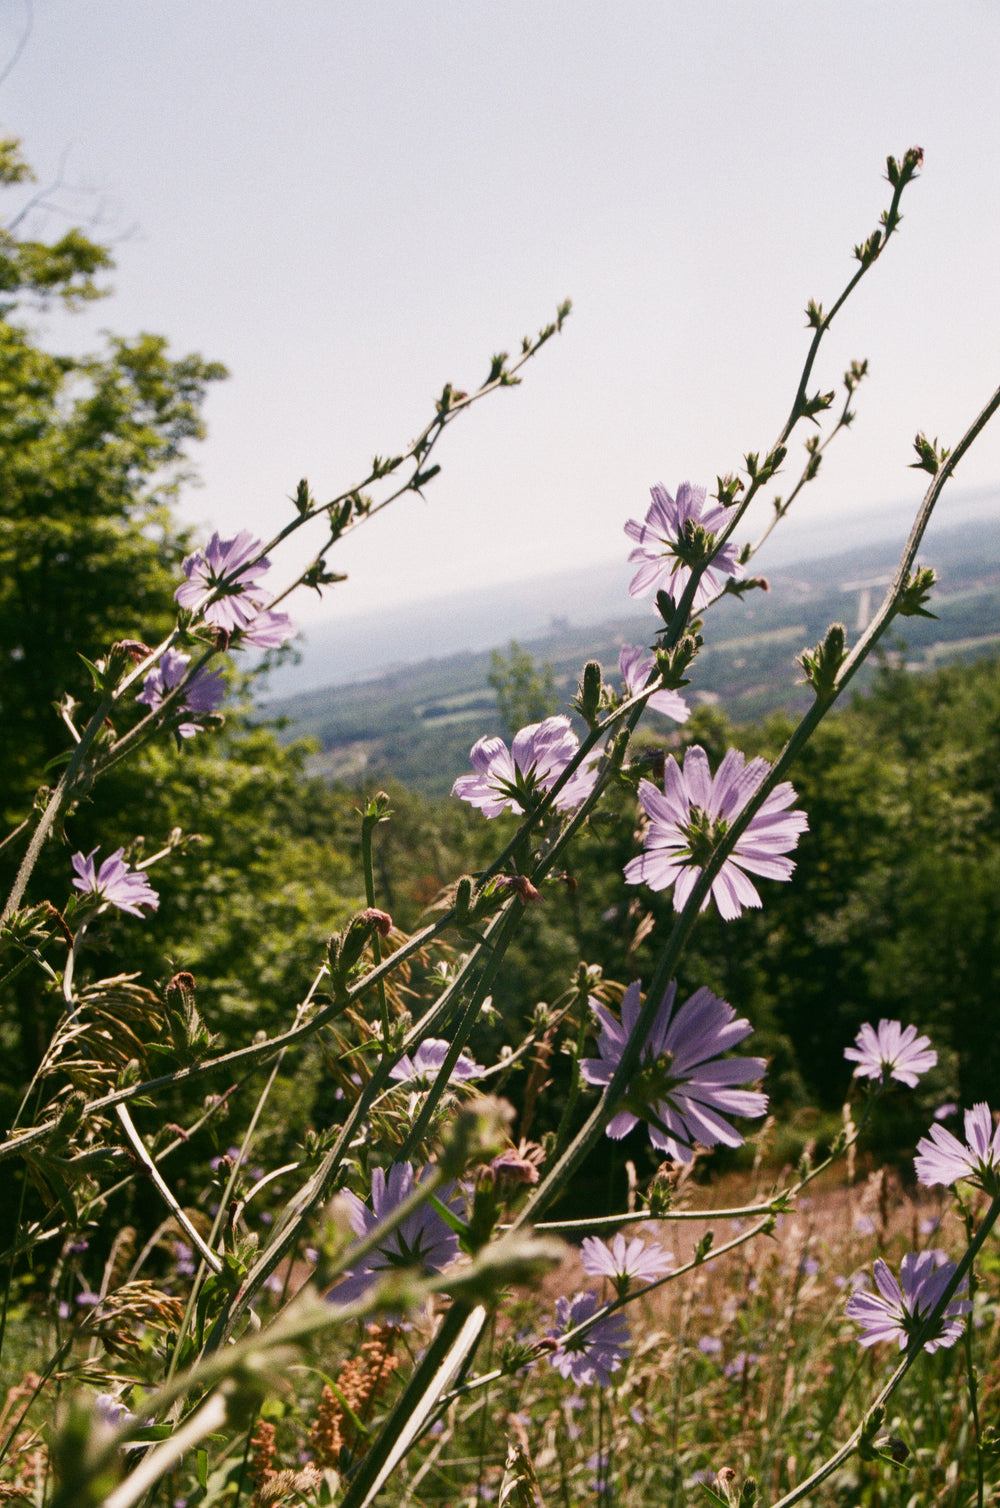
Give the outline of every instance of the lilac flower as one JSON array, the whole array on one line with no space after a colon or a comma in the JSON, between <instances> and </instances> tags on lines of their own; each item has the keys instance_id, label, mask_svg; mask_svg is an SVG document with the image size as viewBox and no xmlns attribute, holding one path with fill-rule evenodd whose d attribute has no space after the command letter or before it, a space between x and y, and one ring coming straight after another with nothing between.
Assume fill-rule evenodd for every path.
<instances>
[{"instance_id":1,"label":"lilac flower","mask_svg":"<svg viewBox=\"0 0 1000 1508\"><path fill-rule=\"evenodd\" d=\"M731 1379L745 1379L753 1368L757 1366L760 1360L760 1353L741 1350L737 1352L723 1368L723 1375Z\"/></svg>"},{"instance_id":2,"label":"lilac flower","mask_svg":"<svg viewBox=\"0 0 1000 1508\"><path fill-rule=\"evenodd\" d=\"M918 1142L915 1164L918 1181L925 1185L952 1185L961 1180L969 1181L994 1198L1000 1191L1000 1124L995 1127L989 1105L982 1101L964 1113L964 1125L968 1146L961 1143L955 1135L940 1125L933 1125L929 1135Z\"/></svg>"},{"instance_id":3,"label":"lilac flower","mask_svg":"<svg viewBox=\"0 0 1000 1508\"><path fill-rule=\"evenodd\" d=\"M621 1297L627 1292L631 1282L650 1283L662 1276L673 1266L673 1256L656 1243L648 1243L638 1237L627 1240L622 1232L617 1232L610 1245L595 1237L584 1238L581 1247L581 1259L585 1272L591 1276L604 1275L611 1279Z\"/></svg>"},{"instance_id":4,"label":"lilac flower","mask_svg":"<svg viewBox=\"0 0 1000 1508\"><path fill-rule=\"evenodd\" d=\"M550 1333L559 1343L549 1356L550 1362L564 1378L571 1378L578 1386L596 1382L607 1386L611 1374L619 1368L626 1355L630 1337L628 1327L620 1313L606 1315L566 1342L561 1338L591 1318L600 1306L597 1294L589 1289L575 1295L572 1300L562 1296L557 1299L557 1329Z\"/></svg>"},{"instance_id":5,"label":"lilac flower","mask_svg":"<svg viewBox=\"0 0 1000 1508\"><path fill-rule=\"evenodd\" d=\"M643 691L655 666L655 657L641 646L627 645L622 647L619 657L619 666L627 695L630 699ZM680 723L686 722L691 711L682 695L678 691L664 689L656 692L648 698L647 707L657 711Z\"/></svg>"},{"instance_id":6,"label":"lilac flower","mask_svg":"<svg viewBox=\"0 0 1000 1508\"><path fill-rule=\"evenodd\" d=\"M587 1470L591 1471L593 1475L589 1483L590 1491L602 1496L608 1492L610 1479L609 1474L610 1457L608 1452L593 1452L584 1463Z\"/></svg>"},{"instance_id":7,"label":"lilac flower","mask_svg":"<svg viewBox=\"0 0 1000 1508\"><path fill-rule=\"evenodd\" d=\"M271 567L266 557L249 564L261 549L261 542L248 531L242 531L232 539L223 540L216 531L204 549L195 551L184 560L182 567L186 579L174 594L179 605L196 614L203 611L204 621L230 633L246 628L261 608L267 607L271 598L261 589L259 578ZM207 600L221 589L222 595L213 603Z\"/></svg>"},{"instance_id":8,"label":"lilac flower","mask_svg":"<svg viewBox=\"0 0 1000 1508\"><path fill-rule=\"evenodd\" d=\"M536 791L549 791L579 750L579 742L566 715L557 715L523 728L514 736L510 751L498 736L480 738L472 748L470 757L476 773L459 777L453 784L452 794L480 809L490 819L507 809L521 814ZM593 789L597 774L585 766L600 756L595 749L560 792L554 804L558 811L568 810L578 805Z\"/></svg>"},{"instance_id":9,"label":"lilac flower","mask_svg":"<svg viewBox=\"0 0 1000 1508\"><path fill-rule=\"evenodd\" d=\"M129 1411L125 1403L116 1395L109 1392L96 1395L93 1402L94 1414L100 1425L108 1429L118 1429L134 1422L137 1416Z\"/></svg>"},{"instance_id":10,"label":"lilac flower","mask_svg":"<svg viewBox=\"0 0 1000 1508\"><path fill-rule=\"evenodd\" d=\"M145 677L142 690L135 699L155 710L161 705L165 697L183 680L190 662L190 656L168 649L158 664ZM220 673L203 670L198 672L184 689L182 696L173 706L173 711L201 716L214 712L225 696L225 681ZM202 725L195 721L185 721L176 730L181 737L190 737L202 730Z\"/></svg>"},{"instance_id":11,"label":"lilac flower","mask_svg":"<svg viewBox=\"0 0 1000 1508\"><path fill-rule=\"evenodd\" d=\"M106 859L95 874L94 858L98 850L94 848L89 855L75 854L71 861L76 874L73 885L96 902L107 903L134 916L143 917L142 906L148 906L152 911L158 908L159 898L141 871L129 868L124 861L124 848L119 848Z\"/></svg>"},{"instance_id":12,"label":"lilac flower","mask_svg":"<svg viewBox=\"0 0 1000 1508\"><path fill-rule=\"evenodd\" d=\"M428 1203L419 1207L386 1234L377 1247L366 1255L357 1268L350 1269L327 1296L340 1304L354 1301L374 1282L380 1272L388 1268L416 1267L425 1273L440 1271L456 1258L459 1247L458 1236L433 1206ZM352 1192L345 1191L342 1196L348 1203L350 1225L359 1237L365 1237L387 1218L411 1195L419 1183L409 1162L393 1163L386 1172L378 1167L372 1175L371 1210ZM438 1196L457 1214L459 1205L449 1202L445 1192Z\"/></svg>"},{"instance_id":13,"label":"lilac flower","mask_svg":"<svg viewBox=\"0 0 1000 1508\"><path fill-rule=\"evenodd\" d=\"M251 645L260 649L280 648L294 634L294 626L290 617L286 614L266 608L256 614L241 633L240 646Z\"/></svg>"},{"instance_id":14,"label":"lilac flower","mask_svg":"<svg viewBox=\"0 0 1000 1508\"><path fill-rule=\"evenodd\" d=\"M848 1317L857 1321L864 1332L859 1338L861 1346L869 1346L884 1340L898 1340L899 1349L904 1349L940 1296L956 1269L941 1250L929 1249L919 1253L911 1253L903 1257L898 1283L882 1259L875 1260L874 1275L879 1292L861 1291L853 1293L845 1307ZM968 1299L954 1298L948 1303L935 1329L923 1346L929 1352L954 1345L962 1333L961 1317L970 1312L972 1305ZM967 1286L964 1280L958 1291L963 1293Z\"/></svg>"},{"instance_id":15,"label":"lilac flower","mask_svg":"<svg viewBox=\"0 0 1000 1508\"><path fill-rule=\"evenodd\" d=\"M728 512L722 505L705 508L706 492L704 487L681 483L675 501L661 483L650 488L652 501L643 524L630 518L625 525L625 533L638 544L629 556L630 563L642 562L629 587L631 597L639 597L654 589L664 589L676 605L681 598L692 574L688 551L689 529L699 528L715 535L725 527ZM729 542L714 554L701 575L692 603L692 610L696 612L705 607L723 588L727 577L742 575L735 544Z\"/></svg>"},{"instance_id":16,"label":"lilac flower","mask_svg":"<svg viewBox=\"0 0 1000 1508\"><path fill-rule=\"evenodd\" d=\"M844 1058L857 1063L853 1075L882 1080L891 1077L909 1087L915 1087L921 1075L937 1064L937 1052L930 1048L930 1039L926 1036L918 1036L916 1028L911 1025L903 1028L899 1021L881 1018L877 1031L868 1023L862 1026L855 1039L856 1046L844 1049Z\"/></svg>"},{"instance_id":17,"label":"lilac flower","mask_svg":"<svg viewBox=\"0 0 1000 1508\"><path fill-rule=\"evenodd\" d=\"M743 1138L719 1112L757 1118L766 1113L767 1096L758 1091L736 1089L731 1086L760 1078L767 1064L760 1058L723 1059L720 1055L744 1039L752 1029L749 1021L737 1017L733 1007L703 986L675 1012L676 980L667 988L642 1051L640 1067L628 1087L622 1108L610 1119L605 1134L616 1140L625 1136L641 1119L646 1122L651 1143L678 1162L691 1162L695 1143L709 1147L719 1144L735 1147L743 1144ZM640 1017L640 983L635 981L624 993L621 1024L604 1007L591 1000L591 1006L601 1025L598 1041L599 1058L582 1058L579 1071L589 1084L608 1085Z\"/></svg>"},{"instance_id":18,"label":"lilac flower","mask_svg":"<svg viewBox=\"0 0 1000 1508\"><path fill-rule=\"evenodd\" d=\"M390 1071L389 1078L401 1082L416 1081L425 1086L435 1079L450 1049L450 1045L446 1040L429 1038L422 1041L412 1058L405 1054ZM485 1072L484 1066L476 1064L464 1049L459 1055L450 1075L449 1083L465 1082L480 1076Z\"/></svg>"},{"instance_id":19,"label":"lilac flower","mask_svg":"<svg viewBox=\"0 0 1000 1508\"><path fill-rule=\"evenodd\" d=\"M179 1276L193 1276L196 1271L196 1266L193 1249L185 1243L176 1240L173 1244L173 1250L175 1261L175 1273Z\"/></svg>"},{"instance_id":20,"label":"lilac flower","mask_svg":"<svg viewBox=\"0 0 1000 1508\"><path fill-rule=\"evenodd\" d=\"M644 838L644 852L624 867L628 884L647 883L654 891L674 886L673 907L681 911L710 855L765 779L770 767L761 757L746 763L743 753L730 749L712 778L705 750L693 745L686 752L682 769L671 755L665 763L663 794L650 781L640 780L639 799L650 820ZM796 797L792 784L783 781L770 792L712 881L710 891L724 920L739 916L744 906L759 907L762 899L744 871L772 879L789 880L795 866L784 854L796 846L800 834L809 826L805 812L785 810ZM707 895L699 908L704 910L708 903Z\"/></svg>"},{"instance_id":21,"label":"lilac flower","mask_svg":"<svg viewBox=\"0 0 1000 1508\"><path fill-rule=\"evenodd\" d=\"M118 1395L111 1393L102 1393L95 1397L93 1403L93 1411L98 1439L98 1443L102 1445L119 1430L124 1429L138 1422L136 1415L130 1411ZM121 1452L144 1450L147 1444L143 1439L126 1443L119 1447Z\"/></svg>"}]
</instances>

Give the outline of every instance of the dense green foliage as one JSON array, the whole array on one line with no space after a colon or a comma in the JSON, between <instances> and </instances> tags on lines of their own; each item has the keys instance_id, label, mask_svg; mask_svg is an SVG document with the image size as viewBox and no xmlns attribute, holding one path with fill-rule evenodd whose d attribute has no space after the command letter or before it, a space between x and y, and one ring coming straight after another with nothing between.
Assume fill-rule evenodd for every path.
<instances>
[{"instance_id":1,"label":"dense green foliage","mask_svg":"<svg viewBox=\"0 0 1000 1508\"><path fill-rule=\"evenodd\" d=\"M0 241L0 278L6 298L0 331L0 724L3 729L3 777L0 804L5 830L23 820L40 785L51 782L72 741L59 709L70 717L94 704L85 659L95 660L120 638L156 643L176 620L175 588L190 541L171 516L170 501L188 474L187 446L205 433L200 411L208 384L226 375L223 366L194 355L174 359L161 336L109 337L103 354L81 358L52 355L18 315L19 307L37 295L60 295L69 302L98 295L92 274L111 263L106 251L74 231L54 244L20 241L7 231ZM155 982L182 966L211 981L204 1007L216 1030L244 1032L247 1021L273 1028L284 1022L320 962L323 937L358 901L359 883L337 836L344 805L302 785L302 750L281 750L268 731L247 727L237 711L223 734L174 750L165 744L110 772L63 820L70 843L83 852L137 843L148 855L165 847L177 830L186 844L156 867L162 907L143 927L128 929L128 965ZM37 1064L62 1003L35 970L19 973L1 1030L5 1066L0 1092L8 1103ZM71 893L64 853L44 854L28 895ZM13 187L28 173L10 142L0 160L0 180ZM21 856L16 840L0 856L0 881L8 888ZM98 951L87 960L96 971L114 972L115 960Z\"/></svg>"},{"instance_id":2,"label":"dense green foliage","mask_svg":"<svg viewBox=\"0 0 1000 1508\"><path fill-rule=\"evenodd\" d=\"M161 338L111 339L99 358L52 357L13 315L29 296L91 297L107 254L75 233L50 247L8 234L0 246L0 376L10 397L0 431L0 656L8 753L3 811L14 823L67 755L70 768L37 825L0 934L9 1007L0 1020L0 1115L18 1131L3 1146L16 1171L6 1208L0 1335L19 1324L53 1360L45 1377L27 1376L32 1351L7 1349L9 1401L54 1399L63 1380L130 1394L136 1430L192 1399L172 1452L140 1456L124 1496L102 1494L127 1463L99 1421L98 1400L83 1401L50 1436L7 1436L0 1496L42 1496L52 1466L58 1507L138 1500L148 1463L196 1502L238 1501L253 1482L253 1505L309 1491L314 1501L371 1502L394 1445L416 1445L407 1501L454 1502L457 1489L512 1500L481 1419L497 1397L510 1425L526 1410L545 1492L564 1501L621 1499L681 1502L715 1466L720 1441L776 1495L801 1477L795 1450L829 1452L873 1390L839 1341L862 1232L890 1254L939 1228L915 1201L892 1230L893 1191L883 1165L860 1198L851 1136L844 1199L820 1183L836 1224L821 1235L802 1191L818 1170L810 1152L781 1190L773 1166L837 1126L846 1093L877 1157L912 1144L941 1100L986 1097L1000 1067L996 1025L1000 681L992 661L915 676L887 661L868 692L820 725L793 774L809 823L793 885L762 884L765 909L725 923L691 897L678 931L693 929L682 963L670 945L676 897L628 887L622 869L638 850L637 783L697 742L716 767L728 748L776 757L792 726L784 716L738 727L704 705L680 730L617 735L593 793L558 834L523 769L515 792L528 817L488 821L456 800L308 779L304 745L284 746L245 714L252 686L231 668L228 722L173 746L157 712L137 758L100 768L134 751L112 741L134 726L141 643L175 619L174 588L186 541L169 512L217 365L171 358ZM711 1028L688 1026L650 1063L635 1032L600 1107L583 1081L593 999L618 1006L626 980L647 979L647 1016L676 967L681 997L706 984L753 1021L775 1118L751 1139L753 1203L718 1214L734 1239L679 1226L664 1283L691 1270L683 1302L608 1360L618 1382L567 1366L587 1336L553 1338L541 1289L520 1309L511 1289L561 1253L517 1232L518 1219L593 1216L684 1218L696 1182L675 1145L663 1170L644 1136L605 1140L614 1103L649 1120L686 1079L673 1050L712 1061ZM931 1033L940 1062L901 1108L891 1085L851 1093L843 1051L861 1024L885 1013ZM898 1395L932 1448L911 1484L972 1460L956 1351ZM373 1401L395 1383L393 1348L419 1350L420 1268L449 1269L460 1245L467 1262L444 1277L452 1307L410 1377L414 1437L437 1415L440 1445L366 1427ZM560 682L514 643L493 656L489 679L508 732L551 711ZM404 1071L403 1051L430 1049L431 1022L488 1068L466 1067L502 1101L440 1071L433 1086ZM70 894L69 853L121 845L150 873L96 883L82 903ZM386 1261L397 1273L370 1305L367 1341L340 1308L341 1280L375 1282ZM207 614L179 619L176 642L216 652L228 644ZM595 731L601 707L628 716L590 665L578 704ZM830 1484L837 1501L876 1502L854 1461ZM549 1360L583 1389L599 1381L594 1409L554 1382ZM730 808L709 840L719 861L738 836ZM272 1463L298 1462L305 1447L326 1467L275 1479ZM743 1266L736 1287L707 1286L727 1254ZM489 1319L487 1372L461 1379ZM0 856L8 879L28 839L16 826ZM0 146L0 177L15 185L25 173L11 146ZM574 1431L597 1447L589 1460L561 1448ZM143 914L109 888L138 881ZM310 1342L318 1365L278 1368ZM454 395L447 387L427 435L443 426ZM699 647L692 628L673 664L685 666ZM694 1395L699 1419L681 1429L681 1405ZM997 1331L995 1293L976 1317ZM179 1391L145 1397L164 1371ZM520 1462L530 1474L528 1433L519 1424ZM710 1164L724 1189L725 1154Z\"/></svg>"},{"instance_id":3,"label":"dense green foliage","mask_svg":"<svg viewBox=\"0 0 1000 1508\"><path fill-rule=\"evenodd\" d=\"M871 689L820 725L797 768L794 785L811 824L797 851L792 885L763 884L765 908L724 924L713 908L702 914L682 965L681 989L708 984L754 1021L759 1045L772 1058L767 1088L790 1133L778 1143L792 1150L815 1131L836 1125L845 1084L843 1052L863 1022L892 1016L932 1034L940 1062L919 1090L898 1098L882 1128L884 1143L906 1148L939 1102L987 1099L1000 1069L998 1014L1000 895L996 841L1000 668L992 658L916 676L885 664ZM634 799L624 785L615 801L618 817L594 816L569 871L545 885L543 904L529 909L493 992L496 1009L527 1026L539 1001L552 1002L569 986L579 957L621 982L647 971L673 915L671 897L625 886L621 869L637 848ZM376 836L383 898L403 927L415 927L431 897L459 871L483 866L495 849L497 827L451 800L435 801L393 787L394 818ZM786 719L737 729L713 709L699 712L667 741L679 756L688 743L701 743L716 763L730 745L774 758L788 733ZM633 757L639 773L645 751L656 758L656 735L640 735ZM565 1093L565 1070L557 1052L550 1070ZM549 1122L557 1120L563 1095L548 1099Z\"/></svg>"},{"instance_id":4,"label":"dense green foliage","mask_svg":"<svg viewBox=\"0 0 1000 1508\"><path fill-rule=\"evenodd\" d=\"M707 912L686 958L682 988L710 983L751 1017L772 1056L771 1092L787 1112L814 1099L833 1110L842 1085L841 1052L862 1021L893 1014L934 1032L943 1060L926 1094L974 1100L996 1076L997 894L996 818L1000 696L993 662L916 677L885 669L873 691L819 729L795 778L810 821L793 886L771 888L765 912L728 927ZM187 444L202 433L200 402L223 368L194 356L173 360L160 337L111 338L102 357L71 359L49 355L14 317L19 302L40 292L89 297L107 254L75 233L57 244L5 242L6 317L0 323L0 363L5 399L0 436L0 613L5 817L16 822L68 739L54 707L65 697L86 702L89 683L78 652L96 658L117 636L152 640L170 624L179 562L189 542L172 522L168 503L185 473ZM157 866L160 912L129 932L130 962L154 982L183 967L205 981L205 1014L225 1041L241 1038L249 1022L272 1030L288 1018L320 961L325 938L362 900L357 809L367 793L305 779L301 746L280 750L267 730L247 728L237 715L221 736L200 738L175 752L163 745L105 781L65 819L74 847L109 849L138 838L154 853L178 830L188 840ZM598 815L566 875L546 886L544 905L530 913L494 991L497 1009L523 1020L567 988L580 955L620 981L641 972L652 941L670 921L670 899L625 887L620 870L636 848L632 798L621 789L617 821ZM400 787L393 790L395 815L376 835L378 899L409 929L456 874L484 864L496 832L457 803L427 801ZM493 657L490 680L510 729L553 710L553 674L513 644ZM3 1029L14 1081L38 1059L59 1000L44 1004L37 979L20 977L17 1011ZM751 752L776 753L786 730L780 720L735 733L717 712L701 711L671 743L701 741L715 759L731 741ZM2 174L10 185L24 172L10 150ZM141 836L121 814L143 811Z\"/></svg>"}]
</instances>

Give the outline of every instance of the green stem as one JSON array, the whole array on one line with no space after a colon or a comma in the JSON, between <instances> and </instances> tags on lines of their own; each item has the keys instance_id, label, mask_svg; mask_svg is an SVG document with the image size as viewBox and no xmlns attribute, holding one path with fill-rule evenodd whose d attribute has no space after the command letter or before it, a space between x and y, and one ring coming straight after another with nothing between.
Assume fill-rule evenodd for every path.
<instances>
[{"instance_id":1,"label":"green stem","mask_svg":"<svg viewBox=\"0 0 1000 1508\"><path fill-rule=\"evenodd\" d=\"M979 1230L970 1242L954 1273L939 1298L911 1339L904 1356L883 1388L872 1402L866 1416L887 1402L922 1351L926 1340L936 1331L941 1317L975 1259L1000 1213L1000 1194L993 1199ZM865 1424L864 1420L839 1449L803 1482L773 1504L771 1508L788 1508L804 1499L854 1453L863 1435Z\"/></svg>"},{"instance_id":2,"label":"green stem","mask_svg":"<svg viewBox=\"0 0 1000 1508\"><path fill-rule=\"evenodd\" d=\"M975 1446L977 1489L976 1508L984 1508L984 1464L980 1417L978 1403L978 1382L973 1351L973 1332L971 1312L964 1329L964 1344L969 1400ZM969 1299L975 1301L976 1276L974 1267L970 1270ZM970 1216L966 1213L966 1239L971 1240L972 1233Z\"/></svg>"},{"instance_id":3,"label":"green stem","mask_svg":"<svg viewBox=\"0 0 1000 1508\"><path fill-rule=\"evenodd\" d=\"M386 817L376 812L368 811L363 815L361 849L366 900L368 907L375 908L374 875L372 845L374 828ZM387 1000L383 978L379 976L376 987L381 1019L383 1049L389 1051L390 1027ZM372 934L371 943L376 967L382 962L381 941L377 927Z\"/></svg>"},{"instance_id":4,"label":"green stem","mask_svg":"<svg viewBox=\"0 0 1000 1508\"><path fill-rule=\"evenodd\" d=\"M425 1095L419 1112L398 1155L400 1161L409 1159L420 1144L430 1125L434 1111L448 1087L451 1074L478 1018L484 1001L491 991L508 946L520 921L521 906L515 902L507 910L495 938L491 937L491 952L475 984L454 1034L446 1056L432 1084Z\"/></svg>"},{"instance_id":5,"label":"green stem","mask_svg":"<svg viewBox=\"0 0 1000 1508\"><path fill-rule=\"evenodd\" d=\"M113 704L111 693L106 693L81 736L59 781L35 827L0 919L1 926L18 908L42 848L69 794L76 784L89 749L102 727L105 719Z\"/></svg>"}]
</instances>

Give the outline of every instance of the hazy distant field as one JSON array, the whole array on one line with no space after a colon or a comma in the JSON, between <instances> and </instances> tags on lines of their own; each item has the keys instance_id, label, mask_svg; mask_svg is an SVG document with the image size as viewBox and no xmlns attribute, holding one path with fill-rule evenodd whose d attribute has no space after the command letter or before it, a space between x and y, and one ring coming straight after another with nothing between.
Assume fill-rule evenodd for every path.
<instances>
[{"instance_id":1,"label":"hazy distant field","mask_svg":"<svg viewBox=\"0 0 1000 1508\"><path fill-rule=\"evenodd\" d=\"M310 767L330 778L347 781L392 776L427 794L444 794L466 766L469 747L483 733L498 732L495 699L488 684L489 650L422 660L366 681L305 692L268 702L266 713L287 718L286 739L310 736L321 746ZM810 698L798 681L796 655L819 639L832 621L841 621L855 634L866 609L878 602L879 590L855 586L887 575L895 560L895 547L860 549L799 564L770 576L771 590L720 603L713 611L714 633L695 664L688 693L692 705L717 704L736 722L756 720L778 710L803 709ZM950 656L969 659L1000 645L1000 530L966 523L938 533L931 556L940 578L934 605L940 619L901 618L889 638L891 645L912 667L931 667ZM609 679L616 678L618 651L622 643L649 641L658 621L648 603L633 603L622 593L622 614L600 624L575 625L564 618L542 636L521 637L538 661L550 662L565 703L574 695L582 665L589 659L598 659ZM616 600L605 593L579 597L584 602ZM449 615L448 601L437 608L442 618Z\"/></svg>"}]
</instances>

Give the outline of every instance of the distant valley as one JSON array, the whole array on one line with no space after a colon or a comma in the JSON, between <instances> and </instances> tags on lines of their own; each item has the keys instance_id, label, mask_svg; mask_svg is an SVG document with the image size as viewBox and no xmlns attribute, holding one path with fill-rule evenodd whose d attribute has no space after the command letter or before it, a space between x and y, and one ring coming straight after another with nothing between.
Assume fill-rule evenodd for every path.
<instances>
[{"instance_id":1,"label":"distant valley","mask_svg":"<svg viewBox=\"0 0 1000 1508\"><path fill-rule=\"evenodd\" d=\"M586 660L598 659L608 679L617 680L618 651L624 643L649 643L659 619L649 602L631 602L622 584L611 594L601 575L628 578L628 568L589 573L594 595L586 591L585 572L561 578L563 591L548 596L554 619L541 631L523 633L486 613L480 626L486 641L475 649L423 659L350 684L304 690L267 701L266 715L283 719L282 739L309 737L319 745L309 768L333 780L370 784L394 778L429 795L444 795L468 765L468 749L481 734L499 731L494 695L488 683L491 647L504 649L513 636L540 662L550 663L563 703L569 703ZM769 571L770 589L719 602L706 622L706 643L695 664L686 694L692 705L716 704L735 721L756 721L777 710L802 710L810 699L795 662L801 650L816 643L832 621L843 621L852 637L868 620L898 559L898 543L868 544ZM935 529L932 549L919 558L933 560L940 581L930 607L939 617L898 619L885 646L915 669L1000 651L1000 531L994 519ZM597 623L574 623L569 612L555 613L558 603L623 601L623 613ZM455 622L450 602L422 609L439 624ZM673 724L650 714L650 725L669 731Z\"/></svg>"}]
</instances>

